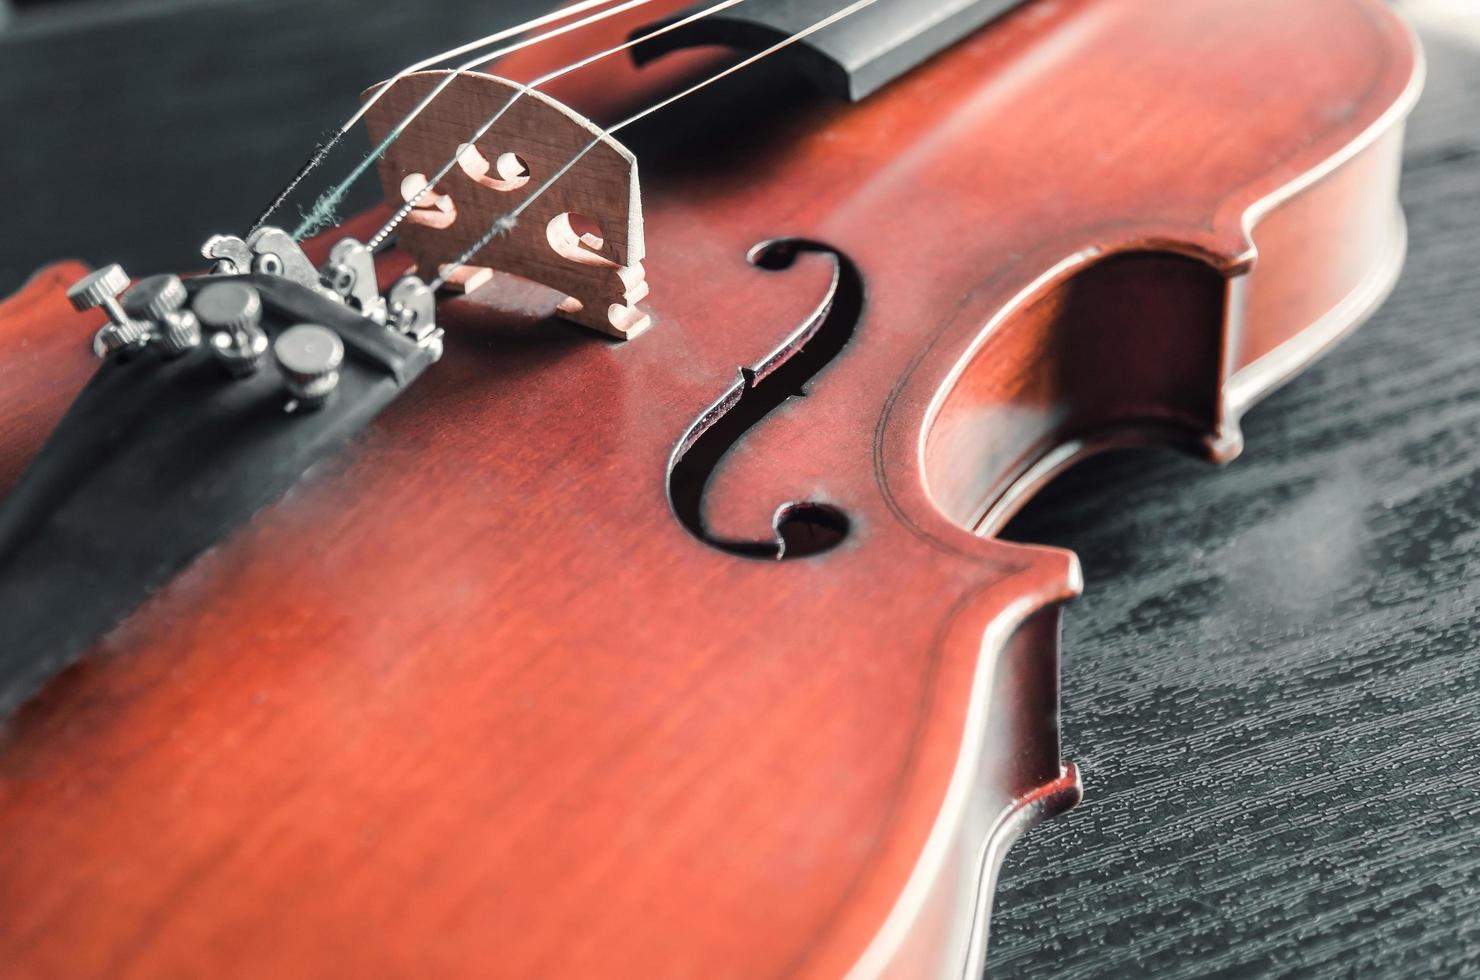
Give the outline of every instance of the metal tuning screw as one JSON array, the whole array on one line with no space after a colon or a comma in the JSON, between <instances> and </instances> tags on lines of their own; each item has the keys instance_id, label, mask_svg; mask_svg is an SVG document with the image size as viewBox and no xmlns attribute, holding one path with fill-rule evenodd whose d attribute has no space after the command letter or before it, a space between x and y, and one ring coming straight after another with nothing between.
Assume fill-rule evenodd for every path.
<instances>
[{"instance_id":1,"label":"metal tuning screw","mask_svg":"<svg viewBox=\"0 0 1480 980\"><path fill-rule=\"evenodd\" d=\"M104 357L115 351L143 344L149 338L147 325L133 321L126 314L117 297L129 285L129 278L120 265L111 264L89 274L68 289L67 295L74 308L80 312L102 307L110 321L94 336L93 349L97 356Z\"/></svg>"},{"instance_id":2,"label":"metal tuning screw","mask_svg":"<svg viewBox=\"0 0 1480 980\"><path fill-rule=\"evenodd\" d=\"M268 348L268 339L260 324L262 312L261 300L256 290L242 282L216 282L203 287L194 298L193 309L201 324L211 331L211 348L217 359L232 377L245 377L257 370Z\"/></svg>"},{"instance_id":3,"label":"metal tuning screw","mask_svg":"<svg viewBox=\"0 0 1480 980\"><path fill-rule=\"evenodd\" d=\"M328 296L334 295L332 291L321 284L318 272L294 239L281 229L264 225L244 240L236 236L216 235L207 240L201 251L206 258L214 260L213 273L221 275L244 275L251 274L280 276Z\"/></svg>"},{"instance_id":4,"label":"metal tuning screw","mask_svg":"<svg viewBox=\"0 0 1480 980\"><path fill-rule=\"evenodd\" d=\"M340 378L339 368L344 358L344 346L339 336L332 330L321 325L305 323L293 326L279 334L273 343L273 353L288 394L303 408L317 408L325 402L336 387Z\"/></svg>"},{"instance_id":5,"label":"metal tuning screw","mask_svg":"<svg viewBox=\"0 0 1480 980\"><path fill-rule=\"evenodd\" d=\"M414 275L407 275L394 283L388 295L388 325L417 341L425 340L436 329L435 316L435 296L427 285Z\"/></svg>"},{"instance_id":6,"label":"metal tuning screw","mask_svg":"<svg viewBox=\"0 0 1480 980\"><path fill-rule=\"evenodd\" d=\"M415 341L431 353L433 361L440 359L443 352L442 333L436 323L435 295L426 283L413 275L403 277L392 286L387 298L388 316L386 325Z\"/></svg>"},{"instance_id":7,"label":"metal tuning screw","mask_svg":"<svg viewBox=\"0 0 1480 980\"><path fill-rule=\"evenodd\" d=\"M201 250L203 257L214 260L212 272L219 275L234 275L245 274L251 271L253 253L245 241L238 237L226 235L214 235L206 241Z\"/></svg>"},{"instance_id":8,"label":"metal tuning screw","mask_svg":"<svg viewBox=\"0 0 1480 980\"><path fill-rule=\"evenodd\" d=\"M330 253L328 262L320 271L321 283L344 302L379 324L385 324L387 317L387 305L379 293L373 253L356 239L346 238L335 244Z\"/></svg>"},{"instance_id":9,"label":"metal tuning screw","mask_svg":"<svg viewBox=\"0 0 1480 980\"><path fill-rule=\"evenodd\" d=\"M265 225L249 235L245 243L252 253L249 271L258 274L281 276L301 285L330 296L335 295L321 283L319 273L298 244L290 235L281 229Z\"/></svg>"},{"instance_id":10,"label":"metal tuning screw","mask_svg":"<svg viewBox=\"0 0 1480 980\"><path fill-rule=\"evenodd\" d=\"M135 284L122 298L123 311L132 319L152 322L156 328L153 333L153 340L167 357L177 357L199 346L201 342L200 324L195 314L183 308L188 298L183 282L176 275L164 274L149 277Z\"/></svg>"},{"instance_id":11,"label":"metal tuning screw","mask_svg":"<svg viewBox=\"0 0 1480 980\"><path fill-rule=\"evenodd\" d=\"M129 317L136 319L158 321L165 315L179 310L188 298L183 282L175 275L166 274L147 277L139 281L122 296L122 308Z\"/></svg>"}]
</instances>

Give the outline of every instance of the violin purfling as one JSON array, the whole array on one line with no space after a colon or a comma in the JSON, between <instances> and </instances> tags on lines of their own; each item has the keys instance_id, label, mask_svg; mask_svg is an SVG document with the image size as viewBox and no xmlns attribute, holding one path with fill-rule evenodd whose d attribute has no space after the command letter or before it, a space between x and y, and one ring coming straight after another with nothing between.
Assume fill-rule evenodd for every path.
<instances>
[{"instance_id":1,"label":"violin purfling","mask_svg":"<svg viewBox=\"0 0 1480 980\"><path fill-rule=\"evenodd\" d=\"M403 127L375 165L385 203L301 243L275 223L207 243L208 273L130 283L121 270L92 275L75 263L48 268L0 311L0 699L0 962L12 976L961 977L984 970L994 878L1007 847L1026 827L1077 802L1082 782L1059 745L1059 617L1082 583L1073 553L999 539L1004 523L1057 472L1106 448L1166 444L1223 463L1241 452L1240 416L1371 314L1397 279L1406 244L1397 195L1403 123L1422 86L1422 56L1408 27L1379 0L1033 0L1017 4L883 0L727 75L725 69L796 36L795 12L845 5L752 0L643 41L690 9L658 0L514 52L479 73L413 72L363 94L371 146ZM530 83L607 48L624 49L539 86Z\"/></svg>"}]
</instances>

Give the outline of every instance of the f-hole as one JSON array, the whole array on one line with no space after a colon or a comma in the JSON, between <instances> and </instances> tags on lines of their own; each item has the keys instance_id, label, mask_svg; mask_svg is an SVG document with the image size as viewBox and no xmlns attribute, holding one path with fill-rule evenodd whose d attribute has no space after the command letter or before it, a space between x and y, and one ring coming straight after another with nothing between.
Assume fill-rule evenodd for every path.
<instances>
[{"instance_id":1,"label":"f-hole","mask_svg":"<svg viewBox=\"0 0 1480 980\"><path fill-rule=\"evenodd\" d=\"M712 534L704 523L704 497L707 486L724 455L771 412L791 398L808 396L807 386L846 346L856 330L864 304L863 280L855 265L839 251L821 243L797 239L778 239L763 243L751 251L750 261L759 268L779 272L790 268L802 251L831 255L836 267L834 277L815 314L795 332L780 351L755 367L741 368L738 382L691 427L671 461L667 492L676 517L696 538L718 549L737 556L776 560L800 558L827 552L845 540L852 524L846 513L832 505L806 501L791 501L772 506L774 539L756 541L723 539Z\"/></svg>"}]
</instances>

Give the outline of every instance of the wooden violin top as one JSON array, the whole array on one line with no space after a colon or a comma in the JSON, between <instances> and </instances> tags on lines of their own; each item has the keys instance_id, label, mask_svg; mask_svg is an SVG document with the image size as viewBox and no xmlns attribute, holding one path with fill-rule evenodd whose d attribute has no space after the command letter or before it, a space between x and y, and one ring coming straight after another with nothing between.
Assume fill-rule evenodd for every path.
<instances>
[{"instance_id":1,"label":"wooden violin top","mask_svg":"<svg viewBox=\"0 0 1480 980\"><path fill-rule=\"evenodd\" d=\"M1022 826L1077 799L1077 777L1060 761L1057 732L1058 606L1081 588L1074 555L990 537L1031 492L1073 459L1108 446L1167 442L1222 460L1238 452L1240 413L1369 313L1395 279L1404 246L1395 192L1402 120L1418 90L1419 56L1407 29L1376 0L1194 0L1032 3L854 106L813 98L784 70L722 86L627 138L642 166L651 329L619 345L551 317L558 296L520 284L442 304L448 354L357 441L159 592L12 720L0 742L0 959L14 975L272 975L923 976L979 964L995 864ZM0 305L0 354L13 382L1 388L0 489L11 485L92 368L82 341L98 323L66 309L63 267ZM703 59L683 57L642 70L611 66L551 90L600 121L671 88ZM573 54L540 48L499 69L517 80ZM723 425L738 430L693 477L683 460ZM771 544L787 522L793 558L749 558L735 543ZM838 350L804 375L785 369L806 341ZM779 406L752 420L746 402L773 397Z\"/></svg>"}]
</instances>

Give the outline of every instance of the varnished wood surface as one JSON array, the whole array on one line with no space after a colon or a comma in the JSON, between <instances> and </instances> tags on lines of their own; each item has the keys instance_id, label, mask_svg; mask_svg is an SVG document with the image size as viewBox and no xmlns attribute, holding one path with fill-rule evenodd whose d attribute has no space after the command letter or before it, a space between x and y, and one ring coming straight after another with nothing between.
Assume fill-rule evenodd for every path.
<instances>
[{"instance_id":1,"label":"varnished wood surface","mask_svg":"<svg viewBox=\"0 0 1480 980\"><path fill-rule=\"evenodd\" d=\"M1151 812L1170 815L1177 813L1175 802L1175 787L1161 786L1146 786L1146 804L1139 808L1137 812L1144 813ZM1270 696L1268 690L1255 683L1243 705L1244 709L1251 712L1267 710ZM1257 516L1271 505L1267 496L1260 493L1268 488L1263 485L1249 487L1250 498L1245 509L1246 513L1251 516ZM1200 710L1194 698L1189 703L1184 705L1178 702L1178 707L1185 709L1186 714L1181 716L1181 724L1186 728L1194 728L1206 715ZM1168 503L1168 507L1178 508L1177 513L1198 514L1201 520L1209 520L1209 515L1196 506L1196 502L1184 504L1179 502ZM1173 765L1171 771L1175 778L1188 780L1190 785L1196 785L1190 782L1196 777L1196 772L1189 763L1181 765ZM1031 937L1035 948L1048 950L1053 948L1052 941L1044 936L1040 928L1035 928ZM1157 623L1145 622L1145 617L1131 617L1126 629L1137 631L1144 631L1153 628ZM1010 894L1005 893L998 905L998 919L999 923L1008 915L1012 900ZM1256 603L1249 607L1251 617L1258 622L1267 622L1269 615L1267 610ZM1148 543L1146 530L1138 528L1135 533L1135 539L1138 547L1154 547L1155 541ZM1231 515L1227 515L1228 524L1224 524L1225 515L1218 514L1216 528L1221 530L1225 528L1236 529L1236 523ZM74 229L73 236L78 239L85 239L91 242L97 242L96 238L90 237L85 229ZM1169 571L1165 580L1180 583L1197 580L1177 578ZM1176 658L1171 662L1177 666L1168 669L1185 670L1185 660ZM1281 546L1288 546L1288 542L1282 538L1268 542L1270 547ZM1075 633L1071 631L1070 638L1070 645L1071 662L1075 653ZM1256 420L1263 416L1255 416L1250 422L1250 435L1251 443L1257 441L1252 430ZM126 257L128 253L127 248L117 248L114 253L104 252L103 255L118 254ZM998 946L999 953L1008 940L999 931ZM1306 406L1319 417L1318 411L1325 407L1323 402L1312 406ZM1089 602L1084 602L1071 613L1071 624L1073 614L1078 612L1078 609L1093 609ZM1132 930L1132 940L1139 938L1145 930ZM1227 479L1234 470L1229 473L1213 474L1218 479ZM1071 695L1067 707L1068 712L1072 715L1074 702ZM1082 759L1093 762L1094 760L1081 751L1077 755ZM994 966L998 966L1003 957L994 954ZM1151 719L1160 721L1162 726L1175 728L1175 725L1166 725L1167 719ZM1189 561L1184 563L1190 568L1198 567L1195 562ZM225 160L230 156L223 150L220 159ZM1338 415L1332 418L1332 425L1342 417ZM200 237L198 235L183 238L187 241ZM1170 562L1171 567L1181 567L1180 563ZM106 247L106 243L101 243L96 246L101 249ZM1072 758L1076 753L1071 745L1070 754ZM1318 928L1319 922L1311 924L1310 928ZM1348 405L1352 399L1352 394L1348 392ZM1196 557L1189 552L1183 558ZM1421 384L1416 387L1421 391L1426 387ZM1172 618L1175 623L1174 614L1168 614L1166 618ZM116 34L109 43L116 43ZM233 195L233 201L239 204L239 200ZM1146 896L1142 895L1141 901L1147 901ZM178 248L178 239L172 243ZM1224 493L1236 493L1237 491L1229 490ZM43 258L46 253L34 257ZM1138 469L1145 463L1137 463ZM1128 574L1135 569L1127 569ZM1188 644L1196 647L1196 642ZM1256 694L1264 697L1256 699ZM1174 870L1182 870L1178 865ZM1255 526L1251 521L1249 528ZM151 157L151 162L158 163ZM1055 863L1059 862L1056 854ZM1011 957L1006 962L1011 963ZM1239 465L1246 466L1246 462ZM183 263L185 259L178 260ZM1068 820L1073 820L1072 815ZM36 264L32 262L24 264ZM1263 680L1262 676L1258 679Z\"/></svg>"},{"instance_id":2,"label":"varnished wood surface","mask_svg":"<svg viewBox=\"0 0 1480 980\"><path fill-rule=\"evenodd\" d=\"M1010 851L999 888L989 963L992 977L1461 976L1480 970L1480 782L1472 762L1480 745L1480 298L1473 245L1480 228L1480 44L1424 29L1431 79L1409 128L1403 198L1410 225L1410 253L1403 281L1386 307L1336 351L1245 418L1246 455L1221 471L1167 454L1140 453L1090 462L1052 489L1009 529L1010 536L1072 547L1085 564L1086 592L1066 613L1063 706L1065 753L1083 767L1086 797L1079 808L1032 831Z\"/></svg>"}]
</instances>

